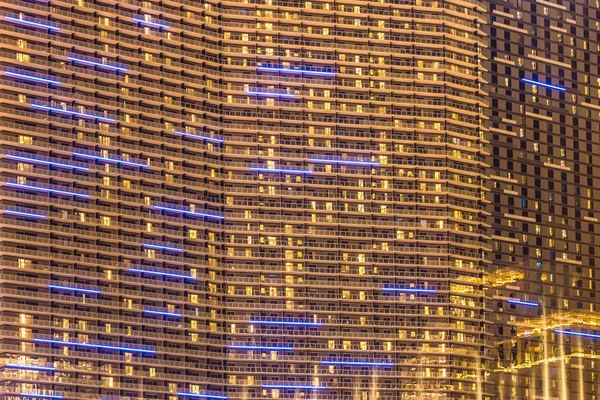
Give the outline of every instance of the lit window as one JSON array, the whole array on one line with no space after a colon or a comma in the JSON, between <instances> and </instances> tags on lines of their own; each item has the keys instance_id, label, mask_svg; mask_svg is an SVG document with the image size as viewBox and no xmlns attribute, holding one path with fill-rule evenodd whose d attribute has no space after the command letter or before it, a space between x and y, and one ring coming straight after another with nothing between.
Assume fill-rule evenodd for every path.
<instances>
[{"instance_id":1,"label":"lit window","mask_svg":"<svg viewBox=\"0 0 600 400\"><path fill-rule=\"evenodd\" d=\"M19 144L33 144L33 140L31 136L21 135L19 135Z\"/></svg>"},{"instance_id":2,"label":"lit window","mask_svg":"<svg viewBox=\"0 0 600 400\"><path fill-rule=\"evenodd\" d=\"M21 53L16 53L16 60L22 62L29 62L30 60L30 56L29 54Z\"/></svg>"}]
</instances>

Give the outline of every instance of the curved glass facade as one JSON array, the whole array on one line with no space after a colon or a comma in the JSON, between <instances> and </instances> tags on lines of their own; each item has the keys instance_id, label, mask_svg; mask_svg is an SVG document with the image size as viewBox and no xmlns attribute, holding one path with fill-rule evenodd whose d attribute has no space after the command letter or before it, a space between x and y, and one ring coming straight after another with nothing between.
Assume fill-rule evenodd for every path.
<instances>
[{"instance_id":1,"label":"curved glass facade","mask_svg":"<svg viewBox=\"0 0 600 400\"><path fill-rule=\"evenodd\" d=\"M135 399L228 399L287 398L336 399L481 399L493 396L487 386L488 312L484 290L486 263L486 168L483 61L485 8L477 1L266 1L258 2L219 1L1 0L0 48L2 60L0 103L2 138L1 262L2 389L10 398Z\"/></svg>"}]
</instances>

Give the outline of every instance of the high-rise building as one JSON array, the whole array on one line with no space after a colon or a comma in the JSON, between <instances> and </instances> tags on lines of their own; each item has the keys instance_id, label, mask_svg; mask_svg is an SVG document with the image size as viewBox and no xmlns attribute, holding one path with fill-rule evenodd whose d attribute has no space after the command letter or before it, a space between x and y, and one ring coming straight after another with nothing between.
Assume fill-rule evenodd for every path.
<instances>
[{"instance_id":1,"label":"high-rise building","mask_svg":"<svg viewBox=\"0 0 600 400\"><path fill-rule=\"evenodd\" d=\"M598 307L600 236L598 225L600 197L600 73L598 52L600 48L600 9L597 1L525 0L495 1L490 2L490 135L493 157L490 173L493 195L491 236L494 247L492 262L497 269L495 287L490 291L496 311L498 359L492 369L498 385L497 399L598 399L600 395L600 349L597 344L600 316Z\"/></svg>"},{"instance_id":2,"label":"high-rise building","mask_svg":"<svg viewBox=\"0 0 600 400\"><path fill-rule=\"evenodd\" d=\"M475 0L340 1L0 0L1 64L0 118L2 167L0 316L1 394L5 399L226 399L291 398L332 399L477 399L493 397L484 368L490 356L489 304L484 293L488 191L484 186L486 166L484 63L486 3Z\"/></svg>"}]
</instances>

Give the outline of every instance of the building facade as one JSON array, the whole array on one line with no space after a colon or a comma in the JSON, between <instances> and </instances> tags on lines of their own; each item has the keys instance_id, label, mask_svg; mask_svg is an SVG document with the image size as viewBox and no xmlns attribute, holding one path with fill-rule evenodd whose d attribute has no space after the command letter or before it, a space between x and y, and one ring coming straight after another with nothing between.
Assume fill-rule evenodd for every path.
<instances>
[{"instance_id":1,"label":"building facade","mask_svg":"<svg viewBox=\"0 0 600 400\"><path fill-rule=\"evenodd\" d=\"M598 206L600 198L600 142L597 133L600 128L600 76L598 52L600 44L600 9L597 1L541 1L512 0L490 2L490 139L492 143L492 158L490 174L493 196L491 237L494 243L493 260L496 281L490 293L494 301L498 356L493 375L498 384L497 399L565 399L590 400L600 398L598 354L598 252L600 245L598 226Z\"/></svg>"},{"instance_id":2,"label":"building facade","mask_svg":"<svg viewBox=\"0 0 600 400\"><path fill-rule=\"evenodd\" d=\"M484 61L486 5L476 0L378 2L352 1L264 1L1 0L0 128L2 132L1 266L1 396L10 399L245 399L270 398L353 399L477 399L493 397L485 367L490 359L489 303L485 291L489 191L485 188Z\"/></svg>"}]
</instances>

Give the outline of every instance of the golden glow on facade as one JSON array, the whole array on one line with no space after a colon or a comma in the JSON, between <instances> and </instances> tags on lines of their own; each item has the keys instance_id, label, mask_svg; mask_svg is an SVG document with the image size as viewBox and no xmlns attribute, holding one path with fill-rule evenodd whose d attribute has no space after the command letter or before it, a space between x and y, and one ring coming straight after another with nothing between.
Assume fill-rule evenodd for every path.
<instances>
[{"instance_id":1,"label":"golden glow on facade","mask_svg":"<svg viewBox=\"0 0 600 400\"><path fill-rule=\"evenodd\" d=\"M484 290L488 248L485 132L483 3L473 0L381 2L352 1L138 1L72 0L44 2L1 0L2 12L2 172L2 354L6 361L2 387L10 396L99 400L216 398L411 399L492 399L485 371L489 360L488 303Z\"/></svg>"}]
</instances>

